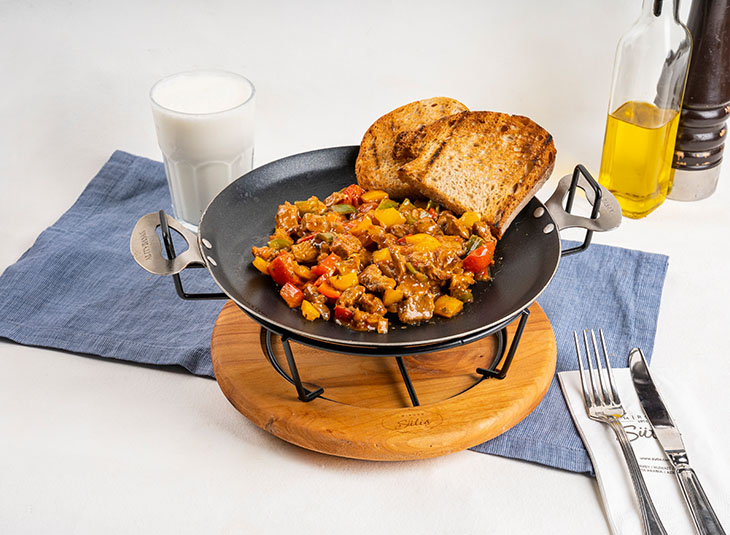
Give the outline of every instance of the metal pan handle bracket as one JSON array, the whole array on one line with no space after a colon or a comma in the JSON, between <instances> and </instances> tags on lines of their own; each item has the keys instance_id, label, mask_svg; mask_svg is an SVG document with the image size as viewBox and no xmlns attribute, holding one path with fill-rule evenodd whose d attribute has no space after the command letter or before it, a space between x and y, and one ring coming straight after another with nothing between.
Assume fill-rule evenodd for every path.
<instances>
[{"instance_id":1,"label":"metal pan handle bracket","mask_svg":"<svg viewBox=\"0 0 730 535\"><path fill-rule=\"evenodd\" d=\"M551 216L560 230L577 227L587 229L583 244L562 251L561 255L565 256L583 251L590 245L593 232L604 232L617 228L621 221L621 210L617 200L607 189L595 181L583 165L579 164L575 167L573 174L564 176L559 182L557 188L545 204ZM592 206L591 216L588 218L571 214L576 191L579 186L585 192L587 200ZM567 200L564 208L562 205L567 194Z\"/></svg>"},{"instance_id":2,"label":"metal pan handle bracket","mask_svg":"<svg viewBox=\"0 0 730 535\"><path fill-rule=\"evenodd\" d=\"M228 299L227 295L223 293L188 293L184 291L179 273L188 267L195 268L205 267L205 263L200 251L196 234L187 229L176 220L161 210L146 215L139 219L132 233L130 240L130 251L136 262L147 271L156 275L172 275L177 293L182 299L196 300L205 299ZM178 256L175 251L170 230L171 228L181 234L189 248ZM167 258L162 255L162 247L156 233L156 227L160 227Z\"/></svg>"}]
</instances>

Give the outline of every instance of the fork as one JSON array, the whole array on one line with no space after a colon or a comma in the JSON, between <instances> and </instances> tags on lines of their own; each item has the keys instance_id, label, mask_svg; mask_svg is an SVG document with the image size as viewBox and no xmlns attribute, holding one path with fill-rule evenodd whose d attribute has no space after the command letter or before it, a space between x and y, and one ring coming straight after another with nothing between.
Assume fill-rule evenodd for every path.
<instances>
[{"instance_id":1,"label":"fork","mask_svg":"<svg viewBox=\"0 0 730 535\"><path fill-rule=\"evenodd\" d=\"M599 330L605 370L602 364L595 333L591 328L590 332L596 369L594 373L587 328L583 333L588 371L584 370L578 335L573 331L582 387L587 413L590 419L609 425L616 435L627 464L642 516L643 531L644 535L667 534L659 517L649 494L636 457L627 435L619 420L625 413L617 391L602 329ZM597 381L593 375L597 375Z\"/></svg>"}]
</instances>

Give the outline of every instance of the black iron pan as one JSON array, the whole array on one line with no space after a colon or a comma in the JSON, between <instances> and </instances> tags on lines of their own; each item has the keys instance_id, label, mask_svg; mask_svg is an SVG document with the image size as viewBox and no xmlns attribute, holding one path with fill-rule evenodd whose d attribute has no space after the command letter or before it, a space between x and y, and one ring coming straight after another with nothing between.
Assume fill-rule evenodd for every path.
<instances>
[{"instance_id":1,"label":"black iron pan","mask_svg":"<svg viewBox=\"0 0 730 535\"><path fill-rule=\"evenodd\" d=\"M596 183L580 165L573 176L565 176L545 205L533 198L521 211L497 245L491 281L473 286L474 302L466 305L462 313L451 319L437 317L426 323L415 326L406 326L393 319L388 333L356 332L324 320L306 321L297 309L290 309L280 297L273 281L252 266L251 246L265 244L274 227L274 219L278 206L285 201L303 200L313 195L322 198L356 181L354 169L358 146L349 146L318 150L288 157L255 169L232 183L213 200L203 215L197 236L168 216L168 224L183 235L190 246L185 252L171 260L164 257L155 231L161 217L155 212L140 219L132 234L130 248L137 262L152 274L167 275L178 273L191 264L204 264L221 290L252 318L265 326L321 342L369 347L426 345L453 340L491 329L518 315L538 297L550 282L558 267L562 255L559 229L581 227L587 230L587 238L581 249L588 245L591 231L605 231L617 227L620 221L620 208L610 193ZM567 196L569 211L576 185L584 190L594 209L592 218L573 216L562 207Z\"/></svg>"}]
</instances>

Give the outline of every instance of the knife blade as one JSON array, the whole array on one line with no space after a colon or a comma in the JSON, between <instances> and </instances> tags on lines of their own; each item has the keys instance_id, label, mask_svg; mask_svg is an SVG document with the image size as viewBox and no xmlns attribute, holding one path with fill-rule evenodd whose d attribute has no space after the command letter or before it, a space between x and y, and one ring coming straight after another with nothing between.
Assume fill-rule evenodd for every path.
<instances>
[{"instance_id":1,"label":"knife blade","mask_svg":"<svg viewBox=\"0 0 730 535\"><path fill-rule=\"evenodd\" d=\"M653 429L654 433L673 469L697 530L701 535L726 535L702 487L696 474L690 465L686 450L680 433L658 391L651 377L645 357L639 348L633 348L629 354L629 368L633 383L643 410Z\"/></svg>"}]
</instances>

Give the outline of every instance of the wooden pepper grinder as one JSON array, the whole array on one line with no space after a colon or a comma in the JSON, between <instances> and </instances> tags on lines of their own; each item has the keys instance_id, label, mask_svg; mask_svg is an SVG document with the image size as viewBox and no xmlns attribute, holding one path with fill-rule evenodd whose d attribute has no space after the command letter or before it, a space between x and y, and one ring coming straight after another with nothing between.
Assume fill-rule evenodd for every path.
<instances>
[{"instance_id":1,"label":"wooden pepper grinder","mask_svg":"<svg viewBox=\"0 0 730 535\"><path fill-rule=\"evenodd\" d=\"M689 201L698 200L708 197L715 191L720 172L727 129L726 121L730 113L730 0L693 0L687 24L693 40L693 48L676 141L673 165L675 171L672 189L668 195L669 199Z\"/></svg>"}]
</instances>

